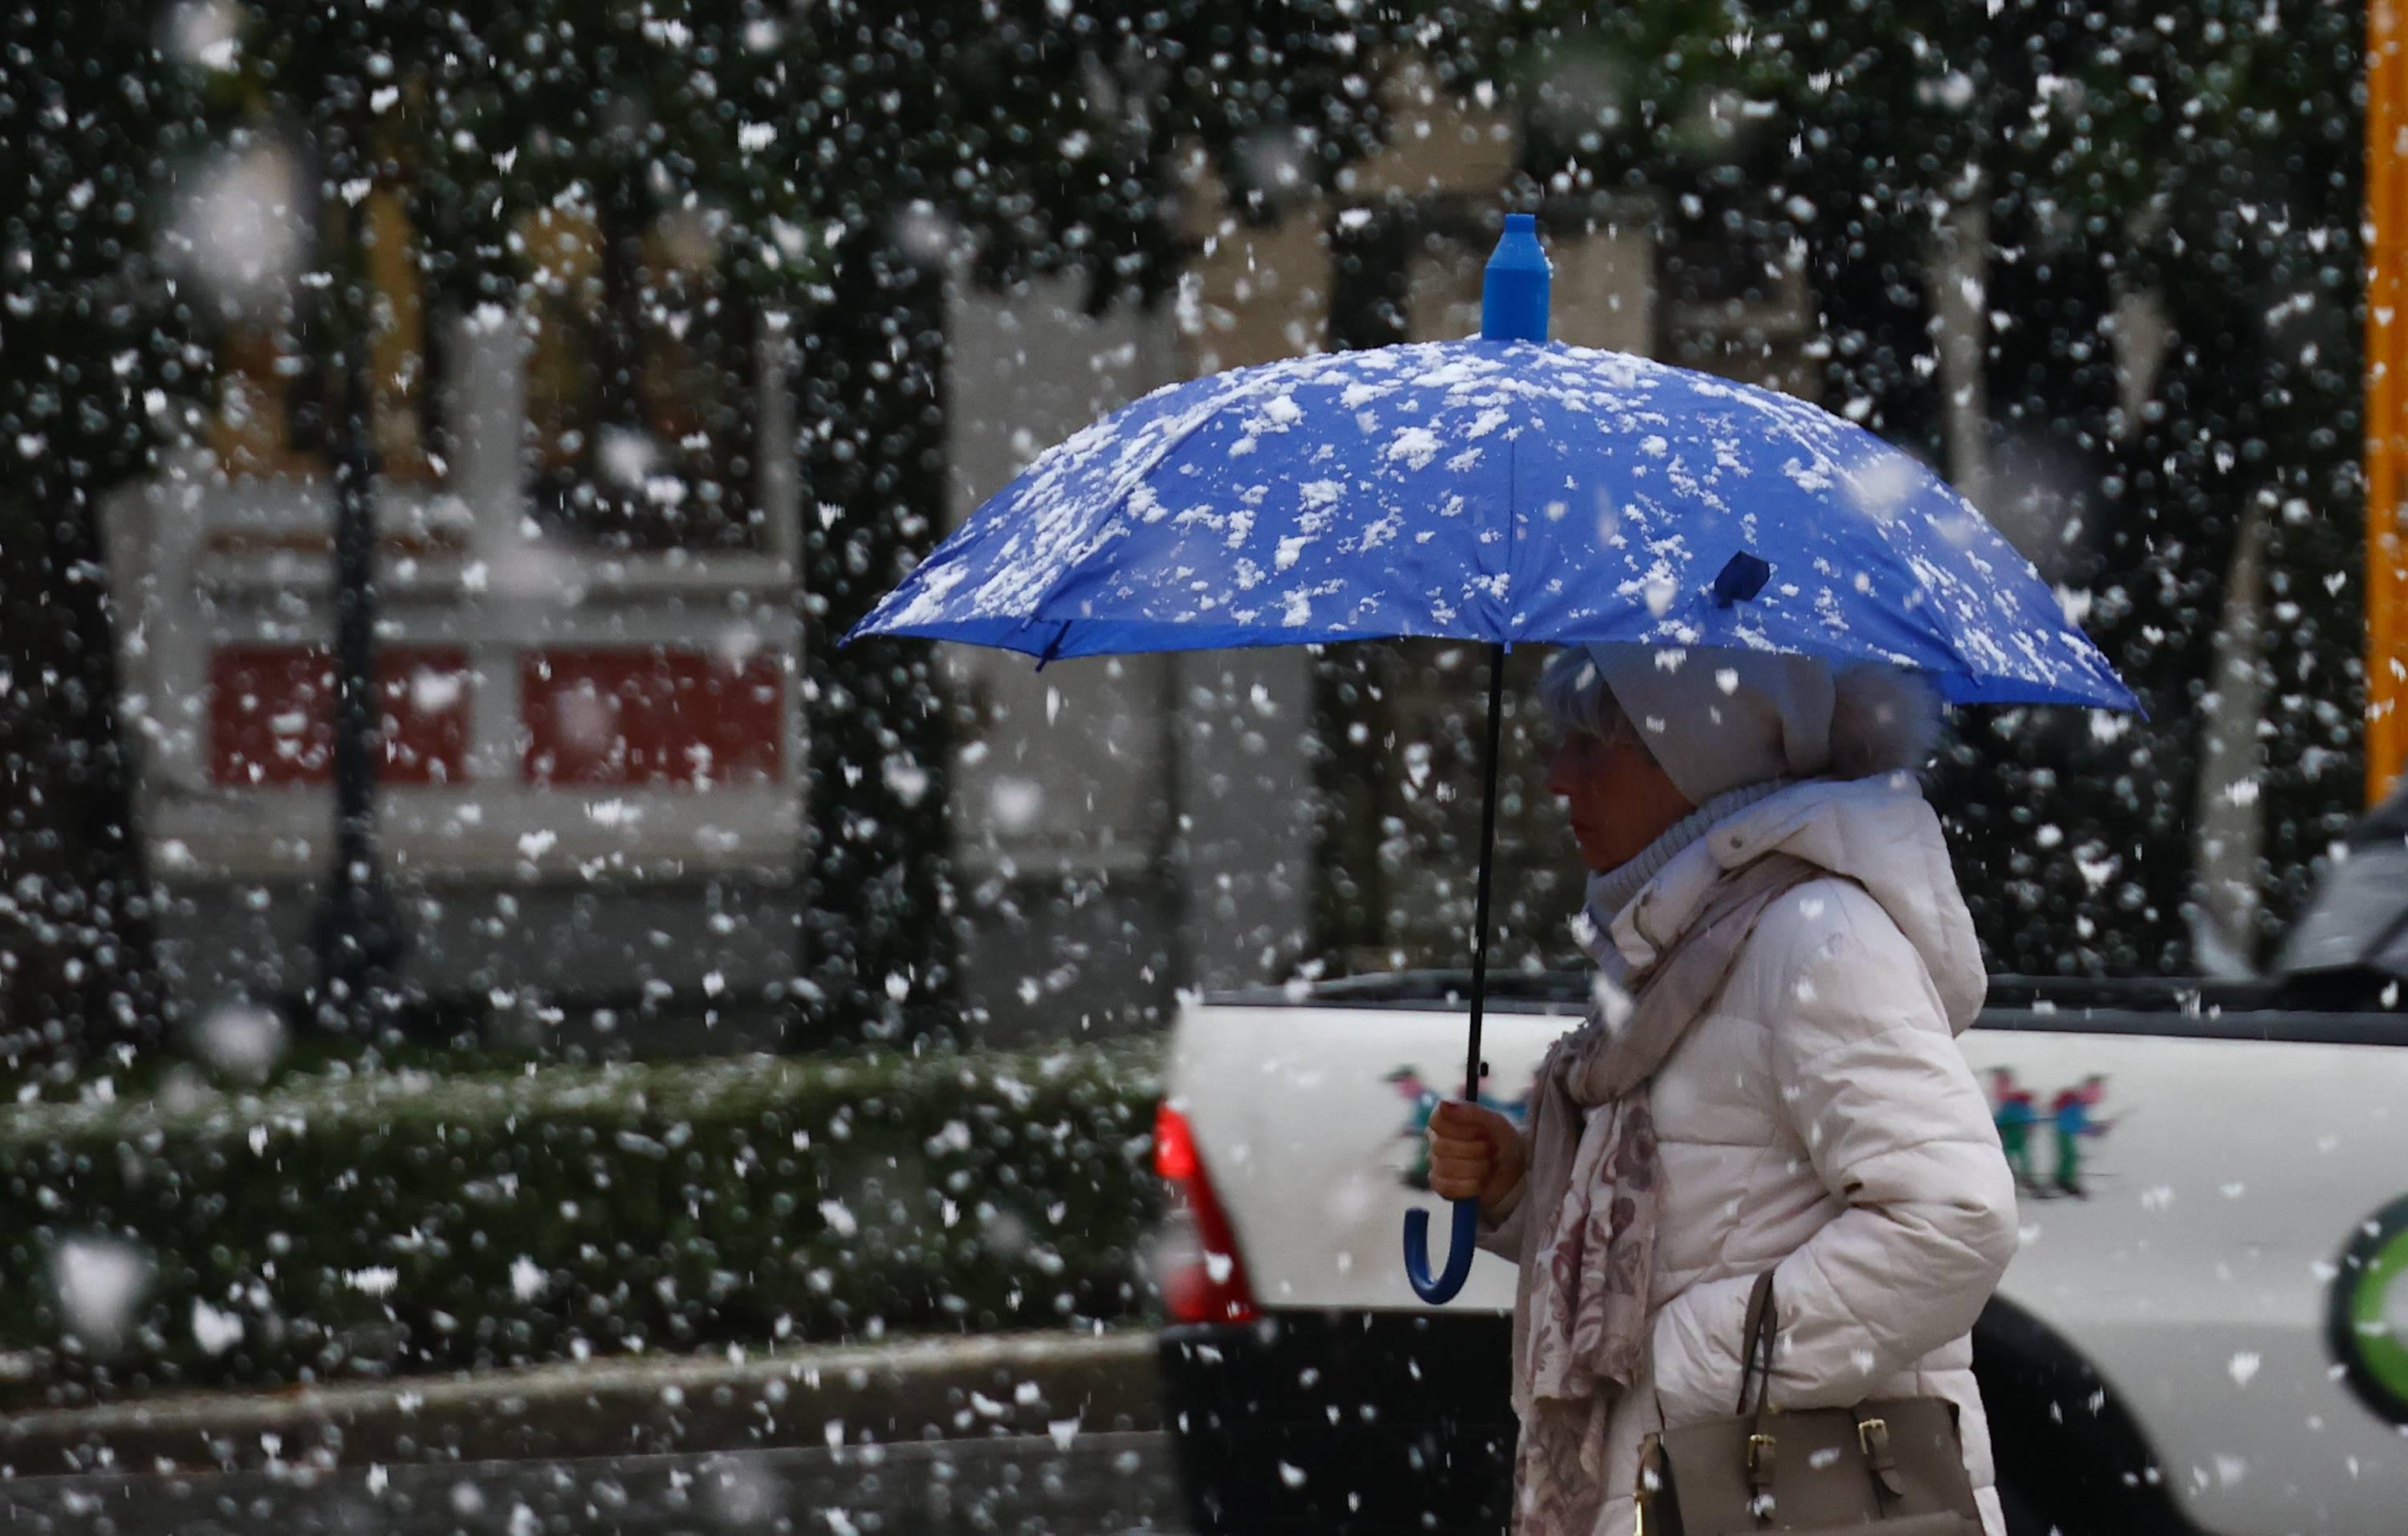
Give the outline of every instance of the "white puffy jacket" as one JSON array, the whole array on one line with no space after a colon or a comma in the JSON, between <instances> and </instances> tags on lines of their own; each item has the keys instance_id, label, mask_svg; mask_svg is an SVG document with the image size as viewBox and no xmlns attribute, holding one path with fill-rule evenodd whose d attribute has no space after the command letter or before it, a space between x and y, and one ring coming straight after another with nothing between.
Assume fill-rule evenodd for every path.
<instances>
[{"instance_id":1,"label":"white puffy jacket","mask_svg":"<svg viewBox=\"0 0 2408 1536\"><path fill-rule=\"evenodd\" d=\"M1633 967L1645 965L1682 933L1720 872L1777 851L1831 871L1780 899L1761 919L1720 995L1655 1078L1652 1098L1666 1180L1657 1242L1649 1384L1619 1401L1609 1427L1609 1503L1598 1536L1627 1536L1635 1522L1630 1498L1641 1440L1656 1428L1735 1413L1744 1305L1755 1275L1774 1268L1781 1342L1770 1394L1776 1407L1849 1405L1869 1398L1935 1394L1957 1405L1966 1460L1990 1536L2005 1536L1969 1333L2017 1245L2016 1197L1986 1100L1954 1039L1977 1014L1986 985L1979 952L1936 816L1907 778L1799 783L1731 815L1669 862L1612 923L1611 942ZM1512 1257L1532 1213L1522 1206L1483 1242Z\"/></svg>"}]
</instances>

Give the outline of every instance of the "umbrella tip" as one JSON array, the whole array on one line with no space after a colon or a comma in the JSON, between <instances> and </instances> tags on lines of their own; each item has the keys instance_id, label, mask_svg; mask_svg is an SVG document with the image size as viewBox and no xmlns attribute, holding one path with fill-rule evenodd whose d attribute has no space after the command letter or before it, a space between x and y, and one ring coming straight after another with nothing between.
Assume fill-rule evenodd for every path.
<instances>
[{"instance_id":1,"label":"umbrella tip","mask_svg":"<svg viewBox=\"0 0 2408 1536\"><path fill-rule=\"evenodd\" d=\"M1508 213L1502 234L1486 266L1484 282L1482 336L1486 339L1546 341L1549 333L1551 268L1538 237L1535 216L1527 213Z\"/></svg>"}]
</instances>

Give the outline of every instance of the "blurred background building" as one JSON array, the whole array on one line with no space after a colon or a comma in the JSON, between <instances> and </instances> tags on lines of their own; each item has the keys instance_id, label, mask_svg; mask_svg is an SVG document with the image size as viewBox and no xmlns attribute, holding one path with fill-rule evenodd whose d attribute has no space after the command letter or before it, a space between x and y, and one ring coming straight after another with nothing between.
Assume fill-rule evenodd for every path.
<instances>
[{"instance_id":1,"label":"blurred background building","mask_svg":"<svg viewBox=\"0 0 2408 1536\"><path fill-rule=\"evenodd\" d=\"M2332 559L2296 531L2327 494L2212 484L2264 437L2194 435L2214 293L2128 252L2161 251L2185 216L2142 197L2113 225L2014 187L2014 166L1913 162L1911 135L1870 152L1870 96L1805 134L1780 97L1699 84L1621 151L1642 95L1611 47L1569 30L1497 90L1456 51L1382 43L1314 56L1368 132L1341 154L1288 111L1187 135L1140 93L1161 68L1096 65L1017 176L1068 174L1110 133L1133 142L1115 215L1162 235L1142 257L1023 259L1009 248L1025 203L935 197L857 145L841 180L785 182L776 215L713 193L710 155L657 149L690 79L635 71L587 127L607 148L541 197L464 191L437 133L354 188L378 326L368 427L379 459L382 850L411 934L406 985L515 1038L647 1050L810 1043L830 1015L1005 1041L1145 1027L1182 988L1455 961L1469 920L1476 695L1467 653L1442 644L1028 664L971 650L835 655L849 617L1046 445L1161 382L1306 351L1466 334L1476 325L1480 267L1506 206L1537 208L1555 266L1555 332L1813 397L1941 464L2092 621L2159 712L2162 735L2090 740L2099 779L2074 785L2042 768L2094 723L2031 716L1971 724L1942 774L1993 958L2005 969L2243 966L2348 808L2351 688L2297 620L2297 582ZM305 135L269 126L175 179L162 249L202 307L208 407L194 430L99 501L136 812L163 975L183 1004L303 993L332 816L328 401L320 331L331 240ZM1500 914L1510 963L1564 957L1579 885L1519 710L1505 782ZM727 33L753 61L703 95L765 94L802 26L758 20ZM769 181L808 145L792 113L719 145ZM232 7L182 6L169 38L199 58L246 36ZM526 146L475 146L505 187L565 148L567 126L539 121ZM521 281L468 287L441 276L468 244L508 254ZM2354 355L2340 299L2265 323L2342 334L2319 368ZM1940 119L1966 108L1944 71L1908 93ZM2170 580L2161 517L2197 528ZM963 123L937 121L895 142L968 143ZM1035 122L1002 93L995 121Z\"/></svg>"}]
</instances>

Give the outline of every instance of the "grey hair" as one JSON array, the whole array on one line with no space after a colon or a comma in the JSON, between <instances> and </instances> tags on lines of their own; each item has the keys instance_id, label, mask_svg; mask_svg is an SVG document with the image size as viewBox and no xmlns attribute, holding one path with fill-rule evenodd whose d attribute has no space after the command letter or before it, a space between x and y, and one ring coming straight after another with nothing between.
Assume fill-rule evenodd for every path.
<instances>
[{"instance_id":1,"label":"grey hair","mask_svg":"<svg viewBox=\"0 0 2408 1536\"><path fill-rule=\"evenodd\" d=\"M1538 692L1541 708L1558 730L1566 734L1586 734L1606 741L1636 733L1630 721L1608 688L1600 669L1584 646L1563 647L1548 659L1539 678Z\"/></svg>"}]
</instances>

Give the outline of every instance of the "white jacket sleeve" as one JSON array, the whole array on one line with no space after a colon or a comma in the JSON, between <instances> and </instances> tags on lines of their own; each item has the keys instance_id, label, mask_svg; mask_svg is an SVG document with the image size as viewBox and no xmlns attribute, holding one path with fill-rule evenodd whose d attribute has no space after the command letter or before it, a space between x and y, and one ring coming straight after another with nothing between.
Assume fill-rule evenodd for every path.
<instances>
[{"instance_id":1,"label":"white jacket sleeve","mask_svg":"<svg viewBox=\"0 0 2408 1536\"><path fill-rule=\"evenodd\" d=\"M1476 1246L1518 1264L1527 1225L1526 1194L1527 1180L1526 1171L1499 1204L1501 1209L1494 1214L1484 1209L1476 1228ZM1527 1130L1525 1127L1519 1133L1524 1143L1524 1160L1526 1170L1528 1145Z\"/></svg>"},{"instance_id":2,"label":"white jacket sleeve","mask_svg":"<svg viewBox=\"0 0 2408 1536\"><path fill-rule=\"evenodd\" d=\"M2017 1247L2016 1197L1987 1102L1952 1035L1917 953L1872 901L1855 892L1809 934L1757 933L1791 976L1789 1014L1770 1022L1775 1086L1821 1182L1845 1207L1774 1269L1780 1335L1770 1396L1777 1406L1851 1405L1938 1347L1968 1332ZM1754 1276L1740 1275L1692 1286L1659 1311L1653 1341L1657 1383L1672 1423L1736 1412L1744 1310Z\"/></svg>"}]
</instances>

